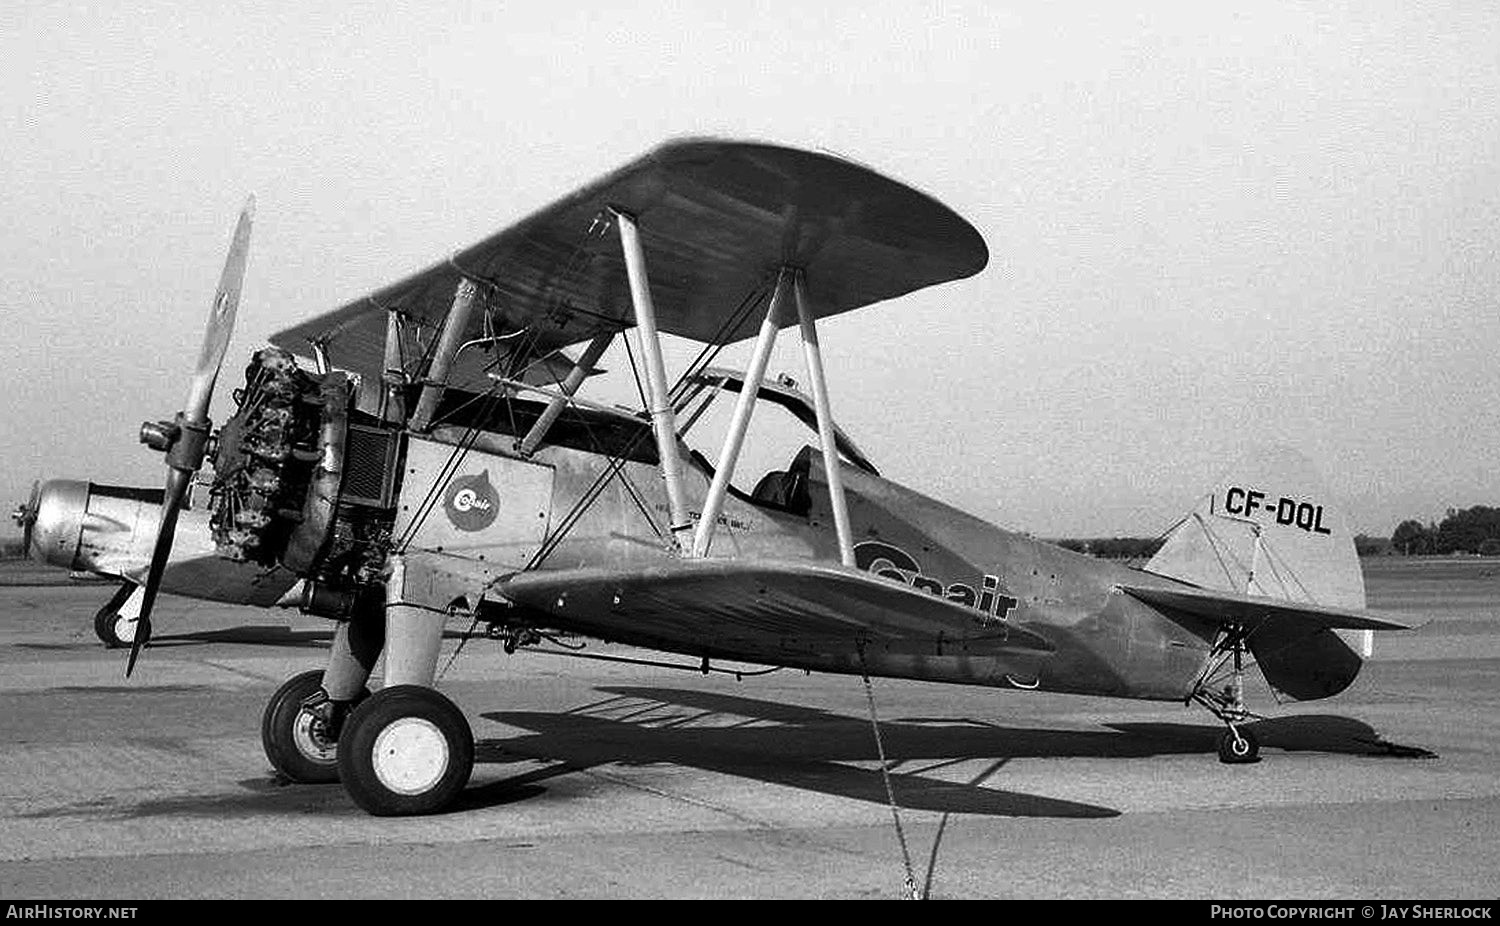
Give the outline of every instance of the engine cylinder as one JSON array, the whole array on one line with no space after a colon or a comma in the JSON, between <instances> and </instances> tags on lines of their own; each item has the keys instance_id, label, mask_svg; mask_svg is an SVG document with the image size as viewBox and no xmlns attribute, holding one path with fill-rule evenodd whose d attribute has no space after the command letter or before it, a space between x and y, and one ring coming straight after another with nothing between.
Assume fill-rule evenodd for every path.
<instances>
[{"instance_id":1,"label":"engine cylinder","mask_svg":"<svg viewBox=\"0 0 1500 926\"><path fill-rule=\"evenodd\" d=\"M351 381L337 370L320 374L300 370L291 354L268 347L251 358L244 387L235 393L239 408L220 431L213 459L215 475L211 496L213 535L220 556L270 567L279 566L313 582L321 595L302 603L305 609L316 613L343 612L349 602L333 598L379 582L393 515L390 507L396 443L392 431L369 423L351 424ZM346 487L351 466L356 478Z\"/></svg>"}]
</instances>

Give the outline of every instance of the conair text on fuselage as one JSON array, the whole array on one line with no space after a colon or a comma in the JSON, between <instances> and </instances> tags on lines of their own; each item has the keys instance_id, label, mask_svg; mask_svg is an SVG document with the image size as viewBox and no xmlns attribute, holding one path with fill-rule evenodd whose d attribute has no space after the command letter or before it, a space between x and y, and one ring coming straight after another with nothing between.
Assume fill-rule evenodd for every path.
<instances>
[{"instance_id":1,"label":"conair text on fuselage","mask_svg":"<svg viewBox=\"0 0 1500 926\"><path fill-rule=\"evenodd\" d=\"M999 576L986 574L981 577L979 589L962 582L945 584L937 579L924 574L919 563L903 549L881 541L864 541L853 546L857 567L877 575L901 582L914 588L965 606L979 612L979 619L982 624L990 618L1000 621L1008 620L1010 612L1019 605L1018 599L1004 593Z\"/></svg>"}]
</instances>

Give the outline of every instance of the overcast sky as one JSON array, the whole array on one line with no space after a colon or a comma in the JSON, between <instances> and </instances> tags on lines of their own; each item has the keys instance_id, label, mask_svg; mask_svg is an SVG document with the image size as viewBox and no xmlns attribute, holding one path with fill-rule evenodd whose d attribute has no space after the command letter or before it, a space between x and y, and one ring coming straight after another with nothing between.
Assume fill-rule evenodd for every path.
<instances>
[{"instance_id":1,"label":"overcast sky","mask_svg":"<svg viewBox=\"0 0 1500 926\"><path fill-rule=\"evenodd\" d=\"M162 459L135 443L138 423L179 409L236 212L249 191L260 203L228 381L267 335L424 267L677 134L716 134L818 148L847 155L936 196L973 222L990 244L991 265L977 277L831 320L823 328L835 413L889 476L1004 526L1048 536L1153 535L1169 525L1245 448L1268 439L1302 448L1324 472L1357 531L1387 535L1401 518L1440 519L1448 506L1500 505L1500 7L1488 0L1213 4L1027 3L336 3L6 3L0 6L0 436L0 500L20 501L38 476L158 485ZM794 338L787 337L772 368L802 375Z\"/></svg>"}]
</instances>

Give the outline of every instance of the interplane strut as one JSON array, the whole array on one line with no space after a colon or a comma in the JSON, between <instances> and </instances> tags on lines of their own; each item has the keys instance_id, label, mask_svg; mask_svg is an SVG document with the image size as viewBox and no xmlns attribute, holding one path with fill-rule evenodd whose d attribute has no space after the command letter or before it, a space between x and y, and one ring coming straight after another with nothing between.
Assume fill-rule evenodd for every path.
<instances>
[{"instance_id":1,"label":"interplane strut","mask_svg":"<svg viewBox=\"0 0 1500 926\"><path fill-rule=\"evenodd\" d=\"M666 488L671 521L670 530L680 550L688 550L686 533L691 527L676 444L675 416L670 398L643 249L635 219L624 211L614 211L620 238L646 371L649 412L658 449L661 469Z\"/></svg>"}]
</instances>

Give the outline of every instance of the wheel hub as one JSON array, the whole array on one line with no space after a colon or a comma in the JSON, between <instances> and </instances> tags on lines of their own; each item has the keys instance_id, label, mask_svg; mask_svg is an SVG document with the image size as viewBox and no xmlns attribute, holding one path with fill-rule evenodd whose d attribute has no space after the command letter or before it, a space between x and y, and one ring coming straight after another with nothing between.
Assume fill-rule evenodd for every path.
<instances>
[{"instance_id":1,"label":"wheel hub","mask_svg":"<svg viewBox=\"0 0 1500 926\"><path fill-rule=\"evenodd\" d=\"M441 730L433 723L423 718L407 717L395 721L384 728L376 738L372 758L373 769L381 784L395 793L407 795L422 794L436 786L442 778L449 764L449 745Z\"/></svg>"},{"instance_id":2,"label":"wheel hub","mask_svg":"<svg viewBox=\"0 0 1500 926\"><path fill-rule=\"evenodd\" d=\"M305 707L299 712L293 727L293 741L301 754L310 759L321 762L330 762L336 759L336 743L327 736L326 727L321 717L312 710Z\"/></svg>"}]
</instances>

